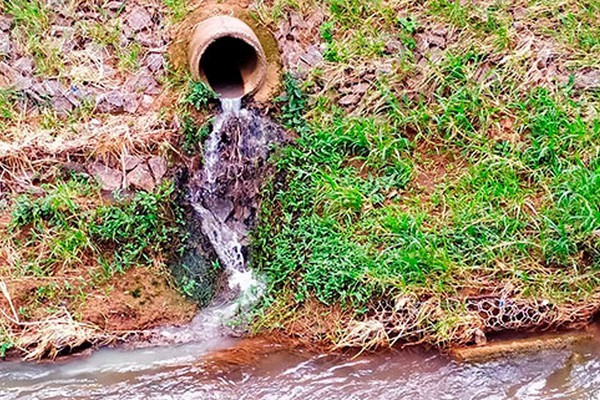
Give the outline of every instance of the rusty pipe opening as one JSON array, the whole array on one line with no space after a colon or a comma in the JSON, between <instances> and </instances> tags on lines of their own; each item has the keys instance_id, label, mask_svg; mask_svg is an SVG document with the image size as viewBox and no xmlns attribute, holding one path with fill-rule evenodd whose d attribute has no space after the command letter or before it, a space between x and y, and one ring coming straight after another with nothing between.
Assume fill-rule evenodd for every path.
<instances>
[{"instance_id":1,"label":"rusty pipe opening","mask_svg":"<svg viewBox=\"0 0 600 400\"><path fill-rule=\"evenodd\" d=\"M259 40L250 27L237 18L226 16L215 16L207 19L196 25L190 42L189 57L191 72L195 79L203 80L211 86L221 97L232 98L253 94L260 88L265 79L267 71L267 64L265 55Z\"/></svg>"}]
</instances>

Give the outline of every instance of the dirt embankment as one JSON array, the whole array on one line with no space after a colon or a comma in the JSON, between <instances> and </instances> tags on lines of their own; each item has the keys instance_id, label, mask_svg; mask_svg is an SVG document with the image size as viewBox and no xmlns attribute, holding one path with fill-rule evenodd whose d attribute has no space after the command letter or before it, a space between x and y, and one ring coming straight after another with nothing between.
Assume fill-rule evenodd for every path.
<instances>
[{"instance_id":1,"label":"dirt embankment","mask_svg":"<svg viewBox=\"0 0 600 400\"><path fill-rule=\"evenodd\" d=\"M167 47L176 11L154 1L118 2L42 2L30 3L36 13L20 1L0 6L0 255L0 356L10 349L30 358L51 357L93 345L111 343L156 326L185 323L195 315L197 305L185 299L165 265L174 250L167 243L176 243L176 193L158 195L173 179L174 166L182 162L178 151L181 123L177 113L178 99L187 83L186 78L169 69ZM112 222L120 226L110 233Z\"/></svg>"}]
</instances>

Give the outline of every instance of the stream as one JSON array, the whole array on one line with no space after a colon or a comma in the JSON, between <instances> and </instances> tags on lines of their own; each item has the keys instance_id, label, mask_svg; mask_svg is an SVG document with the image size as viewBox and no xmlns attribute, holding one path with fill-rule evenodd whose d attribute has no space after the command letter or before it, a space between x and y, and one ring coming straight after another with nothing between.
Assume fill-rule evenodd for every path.
<instances>
[{"instance_id":1,"label":"stream","mask_svg":"<svg viewBox=\"0 0 600 400\"><path fill-rule=\"evenodd\" d=\"M358 357L329 354L318 354L307 351L259 347L253 356L243 360L220 359L217 363L206 365L202 361L222 348L248 344L229 338L177 346L128 351L116 349L103 349L88 357L63 362L40 364L9 362L0 363L0 396L3 400L16 399L279 399L559 399L600 399L600 336L596 333L593 339L573 345L563 350L551 350L518 355L482 363L458 363L437 352L419 349L391 350L378 354L364 354Z\"/></svg>"}]
</instances>

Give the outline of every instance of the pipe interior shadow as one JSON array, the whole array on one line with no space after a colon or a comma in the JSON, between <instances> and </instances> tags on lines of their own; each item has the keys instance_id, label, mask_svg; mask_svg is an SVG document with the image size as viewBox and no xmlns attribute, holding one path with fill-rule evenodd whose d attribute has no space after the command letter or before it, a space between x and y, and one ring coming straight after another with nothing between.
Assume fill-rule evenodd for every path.
<instances>
[{"instance_id":1,"label":"pipe interior shadow","mask_svg":"<svg viewBox=\"0 0 600 400\"><path fill-rule=\"evenodd\" d=\"M203 71L211 87L223 97L234 98L244 96L244 84L247 78L256 70L258 62L258 57L254 48L243 40L232 37L223 37L217 39L211 43L203 54L200 60L200 67Z\"/></svg>"}]
</instances>

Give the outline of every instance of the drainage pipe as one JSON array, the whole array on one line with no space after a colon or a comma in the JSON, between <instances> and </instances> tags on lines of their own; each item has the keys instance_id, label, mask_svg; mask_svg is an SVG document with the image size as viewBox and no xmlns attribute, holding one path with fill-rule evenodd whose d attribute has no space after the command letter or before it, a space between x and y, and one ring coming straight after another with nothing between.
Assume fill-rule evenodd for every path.
<instances>
[{"instance_id":1,"label":"drainage pipe","mask_svg":"<svg viewBox=\"0 0 600 400\"><path fill-rule=\"evenodd\" d=\"M189 53L189 60L191 72L194 78L208 83L221 97L234 98L254 94L264 83L267 72L267 63L264 51L257 36L249 26L239 19L228 16L216 16L207 19L196 25L190 42Z\"/></svg>"}]
</instances>

